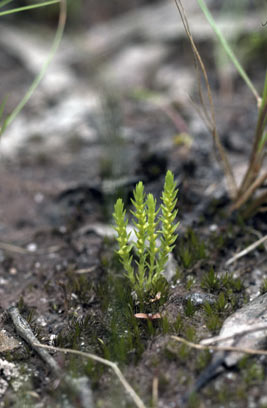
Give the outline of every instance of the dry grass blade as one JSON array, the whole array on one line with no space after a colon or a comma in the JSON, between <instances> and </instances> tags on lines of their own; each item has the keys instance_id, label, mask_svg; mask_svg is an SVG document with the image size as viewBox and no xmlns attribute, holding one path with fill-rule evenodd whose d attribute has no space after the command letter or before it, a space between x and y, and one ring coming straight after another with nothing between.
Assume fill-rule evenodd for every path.
<instances>
[{"instance_id":1,"label":"dry grass blade","mask_svg":"<svg viewBox=\"0 0 267 408\"><path fill-rule=\"evenodd\" d=\"M158 391L159 381L158 377L154 377L153 379L152 388L152 406L153 408L157 408L158 406Z\"/></svg>"},{"instance_id":2,"label":"dry grass blade","mask_svg":"<svg viewBox=\"0 0 267 408\"><path fill-rule=\"evenodd\" d=\"M205 117L205 123L208 123L208 127L213 137L214 143L218 151L228 183L228 187L231 198L235 198L237 193L237 187L233 172L227 157L224 149L221 143L217 132L214 109L213 100L206 70L203 62L194 41L191 33L186 15L181 0L174 0L177 8L181 17L182 22L184 26L185 31L190 42L194 57L196 67L197 71L198 89L201 105L203 109L203 113ZM208 110L205 103L202 90L200 74L200 69L202 73L205 81L207 90L208 98L209 103L210 115L208 114Z\"/></svg>"},{"instance_id":3,"label":"dry grass blade","mask_svg":"<svg viewBox=\"0 0 267 408\"><path fill-rule=\"evenodd\" d=\"M262 165L264 158L265 158L264 153L264 149L259 149L260 142L263 133L267 118L267 100L261 109L260 109L254 140L253 146L250 159L248 168L238 192L238 198L240 195L242 196L255 180L257 177Z\"/></svg>"},{"instance_id":4,"label":"dry grass blade","mask_svg":"<svg viewBox=\"0 0 267 408\"><path fill-rule=\"evenodd\" d=\"M36 343L35 346L54 351L56 351L64 353L75 354L82 357L88 358L101 363L112 368L112 369L117 376L119 380L122 384L125 389L131 397L138 408L146 408L143 402L131 386L127 381L118 367L116 363L110 361L90 353L82 352L78 350L74 350L66 348L62 348L50 346L45 345Z\"/></svg>"},{"instance_id":5,"label":"dry grass blade","mask_svg":"<svg viewBox=\"0 0 267 408\"><path fill-rule=\"evenodd\" d=\"M265 236L261 238L243 250L228 260L225 265L228 266L234 262L238 259L244 256L266 241L267 239L267 235L265 235Z\"/></svg>"},{"instance_id":6,"label":"dry grass blade","mask_svg":"<svg viewBox=\"0 0 267 408\"><path fill-rule=\"evenodd\" d=\"M4 251L16 253L23 255L30 254L43 254L54 253L59 251L64 247L61 245L56 245L43 249L38 249L31 251L30 249L26 249L16 245L8 243L2 242L0 240L0 249L4 250Z\"/></svg>"},{"instance_id":7,"label":"dry grass blade","mask_svg":"<svg viewBox=\"0 0 267 408\"><path fill-rule=\"evenodd\" d=\"M257 323L252 325L247 329L242 330L244 331L239 332L229 335L224 336L220 335L205 339L201 340L201 345L211 345L215 343L225 342L226 341L231 339L235 340L241 337L250 333L254 333L258 331L262 331L267 329L267 324Z\"/></svg>"},{"instance_id":8,"label":"dry grass blade","mask_svg":"<svg viewBox=\"0 0 267 408\"><path fill-rule=\"evenodd\" d=\"M11 244L3 242L0 242L0 249L10 252L12 252L22 254L28 254L29 252L28 250L18 246Z\"/></svg>"},{"instance_id":9,"label":"dry grass blade","mask_svg":"<svg viewBox=\"0 0 267 408\"><path fill-rule=\"evenodd\" d=\"M247 354L258 355L267 355L267 350L257 350L249 348L236 347L232 346L218 346L199 344L193 343L182 338L177 336L171 336L173 339L188 346L189 347L200 350L204 350L225 351L230 351L239 352Z\"/></svg>"},{"instance_id":10,"label":"dry grass blade","mask_svg":"<svg viewBox=\"0 0 267 408\"><path fill-rule=\"evenodd\" d=\"M240 196L236 202L230 207L230 211L232 211L240 208L253 194L258 188L259 187L263 184L266 179L267 181L267 171L262 174L263 175L258 176L252 184L250 184L250 185L244 193L244 194Z\"/></svg>"},{"instance_id":11,"label":"dry grass blade","mask_svg":"<svg viewBox=\"0 0 267 408\"><path fill-rule=\"evenodd\" d=\"M244 213L244 217L247 218L254 214L256 211L263 212L267 212L267 206L266 208L267 198L267 191L265 192L257 197L257 198L253 200L252 204L248 207ZM261 208L260 207L265 204L266 205Z\"/></svg>"}]
</instances>

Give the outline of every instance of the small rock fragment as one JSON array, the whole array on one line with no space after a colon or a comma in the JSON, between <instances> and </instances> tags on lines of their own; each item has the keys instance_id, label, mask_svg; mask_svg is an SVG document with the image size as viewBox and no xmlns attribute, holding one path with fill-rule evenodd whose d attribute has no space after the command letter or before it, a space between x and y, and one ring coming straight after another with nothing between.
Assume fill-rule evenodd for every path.
<instances>
[{"instance_id":1,"label":"small rock fragment","mask_svg":"<svg viewBox=\"0 0 267 408\"><path fill-rule=\"evenodd\" d=\"M4 330L1 330L0 333L0 352L3 352L10 351L18 347L19 347L19 342L13 338L8 336L7 335Z\"/></svg>"}]
</instances>

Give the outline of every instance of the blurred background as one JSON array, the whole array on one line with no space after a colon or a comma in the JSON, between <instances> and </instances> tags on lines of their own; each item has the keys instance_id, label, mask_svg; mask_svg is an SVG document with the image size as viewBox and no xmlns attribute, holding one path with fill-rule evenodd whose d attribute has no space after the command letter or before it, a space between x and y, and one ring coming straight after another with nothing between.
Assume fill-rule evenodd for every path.
<instances>
[{"instance_id":1,"label":"blurred background","mask_svg":"<svg viewBox=\"0 0 267 408\"><path fill-rule=\"evenodd\" d=\"M0 148L2 185L12 185L11 178L21 186L25 180L35 186L30 188L36 192L46 189L47 194L56 194L69 186L95 184L103 191L117 195L122 187L130 190L139 178L150 184L150 189L157 194L167 167L175 172L182 193L181 198L184 213L198 205L202 195L223 195L225 191L222 172L214 154L212 139L198 112L196 73L191 48L174 1L116 0L69 0L67 24L63 40L43 80L23 110L2 136ZM256 121L257 109L254 98L226 56L195 0L187 0L184 5L194 39L206 66L213 91L218 129L237 175L244 173L244 158L248 155ZM0 102L6 98L5 115L9 114L23 96L48 56L57 24L58 4L0 18ZM267 40L267 7L264 1L213 1L207 2L217 23L231 44L259 92L262 92L267 56L266 48ZM12 1L6 8L30 4L31 2Z\"/></svg>"}]
</instances>

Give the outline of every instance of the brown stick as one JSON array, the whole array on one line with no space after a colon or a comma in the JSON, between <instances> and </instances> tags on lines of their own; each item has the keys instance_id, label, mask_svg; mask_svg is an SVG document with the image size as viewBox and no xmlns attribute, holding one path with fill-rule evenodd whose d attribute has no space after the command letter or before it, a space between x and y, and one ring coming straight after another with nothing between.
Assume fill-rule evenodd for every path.
<instances>
[{"instance_id":1,"label":"brown stick","mask_svg":"<svg viewBox=\"0 0 267 408\"><path fill-rule=\"evenodd\" d=\"M214 346L199 344L193 343L186 340L180 337L176 336L171 336L173 339L190 347L195 349L202 350L207 350L224 351L228 351L239 352L247 354L258 355L267 355L267 350L258 350L247 348L238 347L230 346Z\"/></svg>"},{"instance_id":2,"label":"brown stick","mask_svg":"<svg viewBox=\"0 0 267 408\"><path fill-rule=\"evenodd\" d=\"M74 354L97 361L110 367L111 367L124 387L125 389L131 397L138 408L146 408L143 402L125 378L116 363L110 361L93 354L79 351L80 350L74 350L66 348L62 348L45 345L38 343L34 344L38 348L42 348L44 349L56 351L64 353Z\"/></svg>"},{"instance_id":3,"label":"brown stick","mask_svg":"<svg viewBox=\"0 0 267 408\"><path fill-rule=\"evenodd\" d=\"M260 110L257 123L256 131L255 133L253 146L247 171L244 177L241 185L239 189L238 196L242 194L249 187L256 177L260 170L262 164L263 156L263 149L260 153L258 150L260 141L262 136L267 115L267 102Z\"/></svg>"},{"instance_id":4,"label":"brown stick","mask_svg":"<svg viewBox=\"0 0 267 408\"><path fill-rule=\"evenodd\" d=\"M233 211L239 208L249 199L259 186L261 186L263 183L267 178L267 172L265 172L255 180L249 187L246 192L243 193L234 204L230 207L230 211Z\"/></svg>"},{"instance_id":5,"label":"brown stick","mask_svg":"<svg viewBox=\"0 0 267 408\"><path fill-rule=\"evenodd\" d=\"M228 181L228 187L230 196L233 198L237 195L237 187L235 178L230 164L224 149L221 143L217 132L216 125L214 109L213 100L211 90L208 79L207 73L203 62L196 46L191 33L186 15L182 4L180 0L174 0L178 10L188 38L190 42L196 63L197 72L198 76L198 87L200 100L203 108L205 117L209 123L209 129L211 132L215 145L218 150L226 177ZM210 109L210 113L211 117L209 117L204 100L202 92L199 71L199 66L201 70L205 81L208 94L208 98Z\"/></svg>"}]
</instances>

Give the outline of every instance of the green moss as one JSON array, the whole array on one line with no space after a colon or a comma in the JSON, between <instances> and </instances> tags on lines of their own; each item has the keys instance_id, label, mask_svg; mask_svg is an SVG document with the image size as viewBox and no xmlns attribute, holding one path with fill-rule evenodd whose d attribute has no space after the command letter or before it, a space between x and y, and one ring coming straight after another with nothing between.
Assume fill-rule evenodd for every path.
<instances>
[{"instance_id":1,"label":"green moss","mask_svg":"<svg viewBox=\"0 0 267 408\"><path fill-rule=\"evenodd\" d=\"M262 365L261 365L258 363L254 362L250 362L249 366L247 369L243 370L243 378L248 387L249 386L260 383L264 380L264 371Z\"/></svg>"},{"instance_id":2,"label":"green moss","mask_svg":"<svg viewBox=\"0 0 267 408\"><path fill-rule=\"evenodd\" d=\"M193 342L197 341L196 340L196 331L195 327L191 325L187 325L185 328L185 337L188 341Z\"/></svg>"},{"instance_id":3,"label":"green moss","mask_svg":"<svg viewBox=\"0 0 267 408\"><path fill-rule=\"evenodd\" d=\"M178 314L175 321L173 325L173 327L175 334L179 335L183 332L184 326L184 324L182 316L179 314Z\"/></svg>"},{"instance_id":4,"label":"green moss","mask_svg":"<svg viewBox=\"0 0 267 408\"><path fill-rule=\"evenodd\" d=\"M263 295L263 294L267 293L267 278L264 278L260 287L260 294Z\"/></svg>"},{"instance_id":5,"label":"green moss","mask_svg":"<svg viewBox=\"0 0 267 408\"><path fill-rule=\"evenodd\" d=\"M190 268L198 261L206 258L206 249L203 240L199 239L194 231L190 227L186 233L184 237L179 238L177 245L177 254L184 268Z\"/></svg>"},{"instance_id":6,"label":"green moss","mask_svg":"<svg viewBox=\"0 0 267 408\"><path fill-rule=\"evenodd\" d=\"M206 327L213 333L217 333L220 328L221 328L222 324L222 320L219 316L215 315L213 315L206 317L205 320Z\"/></svg>"},{"instance_id":7,"label":"green moss","mask_svg":"<svg viewBox=\"0 0 267 408\"><path fill-rule=\"evenodd\" d=\"M226 407L233 397L234 397L229 389L229 388L226 384L222 384L220 388L217 392L215 396L215 397L218 401L221 404L225 404Z\"/></svg>"},{"instance_id":8,"label":"green moss","mask_svg":"<svg viewBox=\"0 0 267 408\"><path fill-rule=\"evenodd\" d=\"M206 290L212 293L217 293L220 291L222 291L229 296L233 293L240 293L243 289L243 284L240 278L234 278L232 274L226 273L220 276L216 274L212 266L207 273L203 277L201 281L201 287Z\"/></svg>"},{"instance_id":9,"label":"green moss","mask_svg":"<svg viewBox=\"0 0 267 408\"><path fill-rule=\"evenodd\" d=\"M186 363L188 360L190 352L190 348L186 345L185 344L181 344L177 353L177 357L178 357L180 361Z\"/></svg>"},{"instance_id":10,"label":"green moss","mask_svg":"<svg viewBox=\"0 0 267 408\"><path fill-rule=\"evenodd\" d=\"M220 287L220 281L217 275L216 273L215 275L214 269L215 268L211 267L208 272L204 275L201 281L201 286L203 289L208 291L212 293L218 291Z\"/></svg>"},{"instance_id":11,"label":"green moss","mask_svg":"<svg viewBox=\"0 0 267 408\"><path fill-rule=\"evenodd\" d=\"M200 352L199 352L196 359L195 364L195 369L199 371L200 372L207 367L211 360L211 353L208 351L210 350L204 350Z\"/></svg>"},{"instance_id":12,"label":"green moss","mask_svg":"<svg viewBox=\"0 0 267 408\"><path fill-rule=\"evenodd\" d=\"M187 291L190 291L195 282L194 278L192 277L188 277L186 284L186 287Z\"/></svg>"},{"instance_id":13,"label":"green moss","mask_svg":"<svg viewBox=\"0 0 267 408\"><path fill-rule=\"evenodd\" d=\"M205 303L203 308L204 312L204 320L207 327L212 333L215 333L220 329L226 314L228 314L228 308L227 310L228 302L224 293L225 292L220 292L215 303L213 304Z\"/></svg>"},{"instance_id":14,"label":"green moss","mask_svg":"<svg viewBox=\"0 0 267 408\"><path fill-rule=\"evenodd\" d=\"M195 314L196 310L196 308L193 303L189 298L186 302L185 307L184 305L184 310L185 314L187 317L191 317Z\"/></svg>"},{"instance_id":15,"label":"green moss","mask_svg":"<svg viewBox=\"0 0 267 408\"><path fill-rule=\"evenodd\" d=\"M183 266L187 269L192 266L193 262L193 257L192 252L189 247L185 244L180 243L179 246L179 253L178 253Z\"/></svg>"},{"instance_id":16,"label":"green moss","mask_svg":"<svg viewBox=\"0 0 267 408\"><path fill-rule=\"evenodd\" d=\"M187 404L188 408L198 408L200 405L200 401L198 396L196 395L198 394L193 393L190 397Z\"/></svg>"},{"instance_id":17,"label":"green moss","mask_svg":"<svg viewBox=\"0 0 267 408\"><path fill-rule=\"evenodd\" d=\"M170 333L171 327L168 321L167 317L164 316L161 320L161 325L163 334L167 334Z\"/></svg>"}]
</instances>

